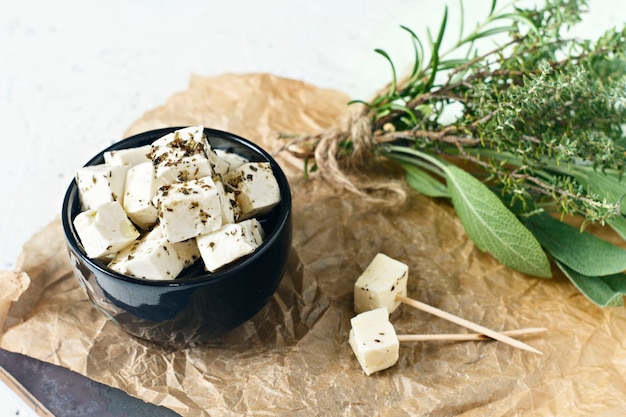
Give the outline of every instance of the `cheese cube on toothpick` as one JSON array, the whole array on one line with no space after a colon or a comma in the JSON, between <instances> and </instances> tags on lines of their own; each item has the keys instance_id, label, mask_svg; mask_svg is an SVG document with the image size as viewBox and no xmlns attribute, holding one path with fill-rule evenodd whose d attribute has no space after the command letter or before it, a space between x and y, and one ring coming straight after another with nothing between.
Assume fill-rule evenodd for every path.
<instances>
[{"instance_id":1,"label":"cheese cube on toothpick","mask_svg":"<svg viewBox=\"0 0 626 417\"><path fill-rule=\"evenodd\" d=\"M397 298L397 295L406 296L407 292L408 270L408 266L401 262L391 258L379 252L354 284L354 303L355 311L359 313L381 307L386 307L391 314L401 303Z\"/></svg>"},{"instance_id":2,"label":"cheese cube on toothpick","mask_svg":"<svg viewBox=\"0 0 626 417\"><path fill-rule=\"evenodd\" d=\"M366 375L391 367L398 361L399 355L399 342L394 328L392 324L389 320L389 310L385 307L375 309L361 313L351 319L351 328L349 336L349 343L358 361Z\"/></svg>"},{"instance_id":3,"label":"cheese cube on toothpick","mask_svg":"<svg viewBox=\"0 0 626 417\"><path fill-rule=\"evenodd\" d=\"M357 313L382 307L386 307L391 312L402 303L481 333L493 339L498 340L518 348L541 354L538 350L506 335L495 331L421 302L407 297L408 266L383 254L377 254L370 264L354 284L354 299L355 309Z\"/></svg>"}]
</instances>

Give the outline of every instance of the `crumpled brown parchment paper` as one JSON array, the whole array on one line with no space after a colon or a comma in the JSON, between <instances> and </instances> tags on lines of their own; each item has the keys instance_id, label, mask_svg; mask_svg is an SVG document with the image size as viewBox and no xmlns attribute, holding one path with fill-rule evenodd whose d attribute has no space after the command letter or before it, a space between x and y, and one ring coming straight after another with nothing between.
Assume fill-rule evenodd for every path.
<instances>
[{"instance_id":1,"label":"crumpled brown parchment paper","mask_svg":"<svg viewBox=\"0 0 626 417\"><path fill-rule=\"evenodd\" d=\"M0 274L0 325L3 321L1 347L69 368L93 379L118 388L144 400L173 409L184 416L274 415L279 416L566 416L590 415L611 416L626 415L626 308L599 308L590 303L556 270L552 280L530 278L504 268L469 242L450 206L413 193L405 205L390 210L365 205L356 197L335 191L321 181L303 180L301 167L281 154L278 158L290 177L294 199L294 239L288 270L275 297L256 317L213 343L177 351L167 351L128 336L94 310L72 276L60 223L57 219L26 243L15 271ZM522 339L542 351L544 355L531 354L498 342L403 342L396 366L368 377L362 372L347 342L352 315L352 284L377 252L383 252L410 265L409 296L496 330L546 325L548 333ZM199 124L236 133L257 142L270 151L280 147L276 132L316 132L329 126L345 110L348 99L344 94L265 74L192 77L189 90L173 95L165 105L149 112L129 128L128 135L163 126ZM398 333L458 333L464 329L404 305L392 318Z\"/></svg>"}]
</instances>

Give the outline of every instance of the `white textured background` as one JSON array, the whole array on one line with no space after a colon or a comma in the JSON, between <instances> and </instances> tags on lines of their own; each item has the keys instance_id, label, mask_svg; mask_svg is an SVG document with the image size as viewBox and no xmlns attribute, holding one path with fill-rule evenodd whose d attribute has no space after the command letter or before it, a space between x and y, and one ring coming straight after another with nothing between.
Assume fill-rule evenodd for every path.
<instances>
[{"instance_id":1,"label":"white textured background","mask_svg":"<svg viewBox=\"0 0 626 417\"><path fill-rule=\"evenodd\" d=\"M388 64L372 49L381 47L392 56L399 70L406 69L412 57L412 47L407 33L399 28L402 23L423 35L427 26L437 31L445 3L450 5L449 27L453 33L459 18L458 1L408 0L225 1L209 0L91 0L0 0L0 269L12 269L22 246L32 234L54 219L59 211L64 193L76 169L98 151L121 138L127 127L145 112L162 104L174 93L186 89L191 73L208 76L226 73L267 72L346 92L354 98L367 99L390 79ZM609 27L626 24L626 3L622 0L590 0L590 12L574 33L579 37L595 37ZM491 0L466 0L466 32L488 10Z\"/></svg>"}]
</instances>

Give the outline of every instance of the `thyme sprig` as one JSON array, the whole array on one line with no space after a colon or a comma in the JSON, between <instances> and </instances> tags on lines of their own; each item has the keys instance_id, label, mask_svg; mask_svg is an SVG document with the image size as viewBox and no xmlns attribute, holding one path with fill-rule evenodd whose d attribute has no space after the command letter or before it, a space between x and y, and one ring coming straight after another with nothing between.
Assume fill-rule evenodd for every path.
<instances>
[{"instance_id":1,"label":"thyme sprig","mask_svg":"<svg viewBox=\"0 0 626 417\"><path fill-rule=\"evenodd\" d=\"M469 236L480 249L487 251L505 265L534 276L547 277L552 273L546 252L585 295L598 305L622 304L626 288L626 250L614 247L620 255L604 260L612 265L610 278L604 272L578 268L581 256L594 257L605 242L586 232L586 226L592 223L613 227L621 236L626 237L626 222L621 209L626 187L622 179L626 164L626 28L609 30L594 41L568 37L567 31L581 21L588 4L583 0L547 0L542 7L498 9L497 0L493 0L482 23L466 35L462 22L458 39L446 52L442 50L450 18L446 7L436 35L427 35L428 57L422 40L407 26L400 27L408 33L413 47L414 63L407 76L401 79L390 56L382 49L374 50L389 62L392 81L370 101L355 100L362 106L361 118L368 120L368 152L395 160L405 169L407 182L412 188L429 196L449 198ZM338 142L320 152L321 135L302 138L299 143L309 143L308 151L300 149L299 156L317 162L306 167L321 167L321 157L331 157L338 164L349 161L362 144L352 127L332 131ZM575 233L563 232L564 220L568 216L580 217L582 226ZM480 53L477 42L491 41L498 46ZM587 252L579 251L583 241ZM462 0L459 8L463 22Z\"/></svg>"}]
</instances>

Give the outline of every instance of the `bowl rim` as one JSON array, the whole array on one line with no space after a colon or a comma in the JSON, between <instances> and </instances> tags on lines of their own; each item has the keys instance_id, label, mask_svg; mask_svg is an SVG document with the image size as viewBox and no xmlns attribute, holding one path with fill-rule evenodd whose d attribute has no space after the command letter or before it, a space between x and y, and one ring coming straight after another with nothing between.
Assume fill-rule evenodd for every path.
<instances>
[{"instance_id":1,"label":"bowl rim","mask_svg":"<svg viewBox=\"0 0 626 417\"><path fill-rule=\"evenodd\" d=\"M213 273L205 270L203 274L199 276L186 277L169 280L150 280L121 274L88 257L78 240L71 216L71 206L75 198L78 198L77 179L73 178L66 190L62 204L61 219L65 238L72 251L84 262L88 264L90 269L95 269L102 273L127 282L146 286L163 287L181 287L217 282L227 278L238 271L244 269L258 257L263 255L275 241L280 238L280 232L286 227L290 227L292 204L291 190L286 175L276 160L266 151L254 142L233 133L217 129L204 127L204 133L210 141L210 136L214 136L239 143L257 153L269 163L278 182L281 195L281 199L279 213L275 228L265 238L261 245L252 253L231 266ZM190 126L173 126L146 131L129 136L110 145L97 153L82 166L88 166L102 160L105 152L130 148L143 145L125 146L130 143L154 135L153 141L167 134Z\"/></svg>"}]
</instances>

